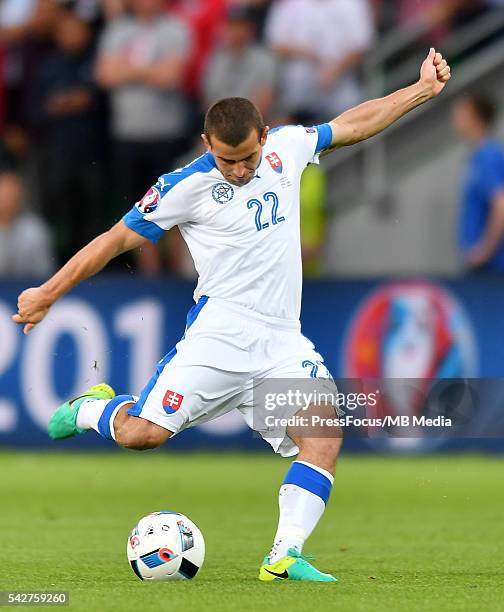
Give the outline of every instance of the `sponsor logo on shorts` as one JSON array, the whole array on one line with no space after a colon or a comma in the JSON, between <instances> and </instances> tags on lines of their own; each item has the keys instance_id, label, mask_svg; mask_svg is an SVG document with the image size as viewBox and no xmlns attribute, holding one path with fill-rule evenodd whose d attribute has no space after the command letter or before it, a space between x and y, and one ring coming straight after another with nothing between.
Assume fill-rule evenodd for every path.
<instances>
[{"instance_id":1,"label":"sponsor logo on shorts","mask_svg":"<svg viewBox=\"0 0 504 612\"><path fill-rule=\"evenodd\" d=\"M167 390L164 396L162 404L164 409L167 414L172 414L176 412L181 406L184 396L171 390Z\"/></svg>"},{"instance_id":2,"label":"sponsor logo on shorts","mask_svg":"<svg viewBox=\"0 0 504 612\"><path fill-rule=\"evenodd\" d=\"M234 190L232 186L227 183L221 182L214 185L212 189L212 196L214 200L218 203L222 204L230 202L234 195Z\"/></svg>"},{"instance_id":3,"label":"sponsor logo on shorts","mask_svg":"<svg viewBox=\"0 0 504 612\"><path fill-rule=\"evenodd\" d=\"M266 156L266 158L270 165L273 170L279 174L281 174L283 170L283 166L282 162L280 158L276 152L274 152Z\"/></svg>"},{"instance_id":4,"label":"sponsor logo on shorts","mask_svg":"<svg viewBox=\"0 0 504 612\"><path fill-rule=\"evenodd\" d=\"M141 200L137 204L138 209L144 214L148 214L154 212L157 208L161 197L160 193L156 187L151 187Z\"/></svg>"}]
</instances>

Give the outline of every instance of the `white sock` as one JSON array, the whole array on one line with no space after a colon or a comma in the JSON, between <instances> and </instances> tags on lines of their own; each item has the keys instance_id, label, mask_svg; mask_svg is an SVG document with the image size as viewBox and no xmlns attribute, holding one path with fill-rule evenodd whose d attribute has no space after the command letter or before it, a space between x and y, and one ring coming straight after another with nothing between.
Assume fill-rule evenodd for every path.
<instances>
[{"instance_id":1,"label":"white sock","mask_svg":"<svg viewBox=\"0 0 504 612\"><path fill-rule=\"evenodd\" d=\"M289 480L296 480L300 483L286 482L281 486L279 494L279 509L280 513L278 526L269 558L270 563L274 563L288 554L288 548L294 548L301 553L305 540L310 536L325 510L325 500L319 495L305 488L306 483L304 478L298 476L300 470L298 466L295 477ZM325 482L326 488L330 489L333 483L333 477L329 472L310 463L295 460L293 467L297 464L305 467L305 470L309 470L308 474L312 474L316 471ZM287 480L292 471L292 467L285 480Z\"/></svg>"},{"instance_id":2,"label":"white sock","mask_svg":"<svg viewBox=\"0 0 504 612\"><path fill-rule=\"evenodd\" d=\"M98 422L103 413L105 407L110 400L102 400L93 398L89 398L81 404L78 410L76 421L76 425L81 429L93 429L98 432Z\"/></svg>"},{"instance_id":3,"label":"white sock","mask_svg":"<svg viewBox=\"0 0 504 612\"><path fill-rule=\"evenodd\" d=\"M93 429L103 436L115 440L114 421L116 415L119 410L124 404L133 402L138 399L133 396L122 396L123 400L118 402L117 399L112 400L107 399L105 400L90 398L83 401L78 410L76 421L76 425L81 429ZM106 408L110 401L112 401L116 404L108 419L107 435L104 436L103 431L99 427L99 422Z\"/></svg>"}]
</instances>

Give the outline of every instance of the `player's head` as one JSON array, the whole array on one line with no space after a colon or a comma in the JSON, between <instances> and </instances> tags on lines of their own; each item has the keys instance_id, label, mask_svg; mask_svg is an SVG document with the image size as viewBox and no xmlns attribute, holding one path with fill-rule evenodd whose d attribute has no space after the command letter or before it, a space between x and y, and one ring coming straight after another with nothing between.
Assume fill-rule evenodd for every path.
<instances>
[{"instance_id":1,"label":"player's head","mask_svg":"<svg viewBox=\"0 0 504 612\"><path fill-rule=\"evenodd\" d=\"M453 122L456 132L464 138L473 141L477 141L484 137L491 128L496 118L496 106L492 101L484 96L472 94L460 97L455 104L453 114Z\"/></svg>"},{"instance_id":2,"label":"player's head","mask_svg":"<svg viewBox=\"0 0 504 612\"><path fill-rule=\"evenodd\" d=\"M213 155L218 168L228 182L241 187L251 181L261 160L262 148L266 142L268 131L261 114L252 102L244 98L233 97L221 100L210 107L205 116L204 131L202 137L207 148Z\"/></svg>"}]
</instances>

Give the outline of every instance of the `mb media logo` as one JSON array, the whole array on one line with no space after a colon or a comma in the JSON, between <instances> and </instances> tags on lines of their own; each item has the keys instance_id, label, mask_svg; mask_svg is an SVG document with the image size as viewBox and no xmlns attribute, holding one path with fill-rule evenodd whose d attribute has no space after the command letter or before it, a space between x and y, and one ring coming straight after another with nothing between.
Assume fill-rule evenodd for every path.
<instances>
[{"instance_id":1,"label":"mb media logo","mask_svg":"<svg viewBox=\"0 0 504 612\"><path fill-rule=\"evenodd\" d=\"M215 202L223 204L230 202L234 195L234 191L231 185L224 183L218 183L213 186L212 191L212 196Z\"/></svg>"}]
</instances>

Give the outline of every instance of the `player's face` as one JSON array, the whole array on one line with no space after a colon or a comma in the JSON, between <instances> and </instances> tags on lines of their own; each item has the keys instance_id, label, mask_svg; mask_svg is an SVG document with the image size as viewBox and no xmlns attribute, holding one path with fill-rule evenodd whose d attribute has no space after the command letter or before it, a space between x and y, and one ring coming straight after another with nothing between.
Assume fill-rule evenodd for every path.
<instances>
[{"instance_id":1,"label":"player's face","mask_svg":"<svg viewBox=\"0 0 504 612\"><path fill-rule=\"evenodd\" d=\"M217 167L227 181L232 184L238 186L243 186L250 182L255 175L256 171L261 159L262 150L267 138L268 128L265 128L261 138L259 138L256 130L252 130L246 140L241 143L237 147L233 147L222 142L213 135L210 142L203 134L203 139L208 149L214 156Z\"/></svg>"}]
</instances>

